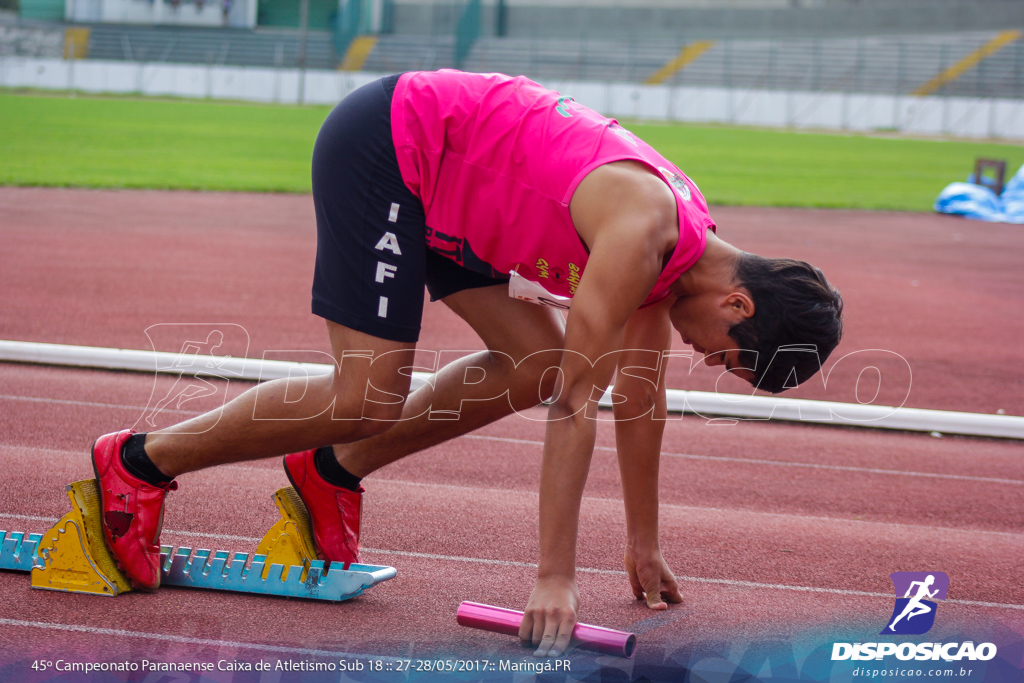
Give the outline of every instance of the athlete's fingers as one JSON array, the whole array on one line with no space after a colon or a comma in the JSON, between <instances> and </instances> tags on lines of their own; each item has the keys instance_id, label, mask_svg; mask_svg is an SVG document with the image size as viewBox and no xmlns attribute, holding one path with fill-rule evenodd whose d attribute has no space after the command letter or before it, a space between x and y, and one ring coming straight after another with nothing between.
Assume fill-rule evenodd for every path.
<instances>
[{"instance_id":1,"label":"athlete's fingers","mask_svg":"<svg viewBox=\"0 0 1024 683\"><path fill-rule=\"evenodd\" d=\"M668 608L667 604L663 599L661 590L662 586L661 577L656 574L652 576L649 576L645 586L645 590L648 607L655 610L664 610Z\"/></svg>"},{"instance_id":2,"label":"athlete's fingers","mask_svg":"<svg viewBox=\"0 0 1024 683\"><path fill-rule=\"evenodd\" d=\"M644 600L644 589L637 575L637 571L634 563L631 558L627 556L625 563L627 568L627 573L628 577L634 597L638 600Z\"/></svg>"},{"instance_id":3,"label":"athlete's fingers","mask_svg":"<svg viewBox=\"0 0 1024 683\"><path fill-rule=\"evenodd\" d=\"M683 599L678 583L674 576L669 572L667 576L663 579L662 592L661 592L663 599L670 603L681 603Z\"/></svg>"},{"instance_id":4,"label":"athlete's fingers","mask_svg":"<svg viewBox=\"0 0 1024 683\"><path fill-rule=\"evenodd\" d=\"M649 608L659 610L667 609L667 605L662 598L662 567L658 565L643 564L635 569L631 574L635 573L635 583L631 575L631 582L636 598L641 600L646 598Z\"/></svg>"},{"instance_id":5,"label":"athlete's fingers","mask_svg":"<svg viewBox=\"0 0 1024 683\"><path fill-rule=\"evenodd\" d=\"M519 637L522 645L525 646L535 644L533 634L534 624L535 620L531 611L527 610L524 614L519 631Z\"/></svg>"},{"instance_id":6,"label":"athlete's fingers","mask_svg":"<svg viewBox=\"0 0 1024 683\"><path fill-rule=\"evenodd\" d=\"M541 618L535 618L532 631L531 644L539 650L541 648L546 631L546 622L547 620L542 613Z\"/></svg>"},{"instance_id":7,"label":"athlete's fingers","mask_svg":"<svg viewBox=\"0 0 1024 683\"><path fill-rule=\"evenodd\" d=\"M543 637L545 625L544 613L541 611L528 609L525 612L520 628L519 634L520 640L523 646L528 646L537 647Z\"/></svg>"},{"instance_id":8,"label":"athlete's fingers","mask_svg":"<svg viewBox=\"0 0 1024 683\"><path fill-rule=\"evenodd\" d=\"M539 639L534 641L537 646L533 656L542 657L547 656L551 657L558 656L569 647L576 622L576 617L574 611L561 609L553 609L543 613L544 624ZM539 618L535 620L534 633L537 632Z\"/></svg>"},{"instance_id":9,"label":"athlete's fingers","mask_svg":"<svg viewBox=\"0 0 1024 683\"><path fill-rule=\"evenodd\" d=\"M546 619L545 627L536 650L533 654L537 657L549 656L551 650L554 645L557 635L558 622L553 619Z\"/></svg>"},{"instance_id":10,"label":"athlete's fingers","mask_svg":"<svg viewBox=\"0 0 1024 683\"><path fill-rule=\"evenodd\" d=\"M533 656L540 657L555 657L560 655L569 647L576 621L575 617L571 615L559 619L553 615L549 615L542 638Z\"/></svg>"},{"instance_id":11,"label":"athlete's fingers","mask_svg":"<svg viewBox=\"0 0 1024 683\"><path fill-rule=\"evenodd\" d=\"M548 657L556 657L562 654L569 646L576 621L574 617L569 617L562 620L559 624L558 632L553 646L548 652Z\"/></svg>"}]
</instances>

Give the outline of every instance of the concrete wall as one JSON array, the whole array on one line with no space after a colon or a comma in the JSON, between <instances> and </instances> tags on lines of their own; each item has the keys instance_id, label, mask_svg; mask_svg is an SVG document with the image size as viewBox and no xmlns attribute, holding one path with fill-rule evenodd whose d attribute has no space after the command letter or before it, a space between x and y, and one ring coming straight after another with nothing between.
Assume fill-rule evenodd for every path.
<instances>
[{"instance_id":1,"label":"concrete wall","mask_svg":"<svg viewBox=\"0 0 1024 683\"><path fill-rule=\"evenodd\" d=\"M64 90L74 89L81 92L155 95L265 102L297 103L299 95L300 70L253 67L234 67L117 61L45 59L13 57L0 57L0 86ZM342 72L322 70L306 70L305 75L305 103L334 104L354 89L379 77L375 74Z\"/></svg>"},{"instance_id":2,"label":"concrete wall","mask_svg":"<svg viewBox=\"0 0 1024 683\"><path fill-rule=\"evenodd\" d=\"M545 85L574 97L577 101L609 116L664 121L706 122L781 128L818 129L858 132L891 131L929 135L947 135L970 138L999 137L1024 140L1024 100L898 96L873 94L728 89L713 87L678 87L631 84L598 84L587 82L552 82Z\"/></svg>"},{"instance_id":3,"label":"concrete wall","mask_svg":"<svg viewBox=\"0 0 1024 683\"><path fill-rule=\"evenodd\" d=\"M752 90L565 81L544 83L549 87L573 96L577 101L609 116L662 121L722 123L787 128L850 131L895 131L917 134L1024 140L1024 100L904 96ZM377 74L322 71L246 67L226 67L87 60L42 59L0 56L0 86L224 99L293 103L299 98L299 77L304 77L304 102L333 105L357 87L378 78Z\"/></svg>"}]
</instances>

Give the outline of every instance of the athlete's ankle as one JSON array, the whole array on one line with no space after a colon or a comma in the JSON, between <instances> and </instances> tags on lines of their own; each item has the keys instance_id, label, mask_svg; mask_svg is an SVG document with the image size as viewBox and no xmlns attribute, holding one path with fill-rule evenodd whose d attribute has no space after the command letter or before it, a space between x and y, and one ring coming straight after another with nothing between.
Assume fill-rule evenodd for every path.
<instances>
[{"instance_id":1,"label":"athlete's ankle","mask_svg":"<svg viewBox=\"0 0 1024 683\"><path fill-rule=\"evenodd\" d=\"M167 438L168 435L160 433L146 433L144 444L146 454L151 463L165 476L172 479L184 473L174 465L174 461L167 456L170 451L170 445Z\"/></svg>"},{"instance_id":2,"label":"athlete's ankle","mask_svg":"<svg viewBox=\"0 0 1024 683\"><path fill-rule=\"evenodd\" d=\"M361 478L357 476L340 464L335 454L333 447L328 446L316 450L314 457L314 464L319 475L330 484L352 491L359 491Z\"/></svg>"},{"instance_id":3,"label":"athlete's ankle","mask_svg":"<svg viewBox=\"0 0 1024 683\"><path fill-rule=\"evenodd\" d=\"M149 456L146 448L147 434L143 433L133 435L125 441L120 455L122 464L135 477L154 486L162 486L169 483L173 480L173 476L167 476L152 460Z\"/></svg>"}]
</instances>

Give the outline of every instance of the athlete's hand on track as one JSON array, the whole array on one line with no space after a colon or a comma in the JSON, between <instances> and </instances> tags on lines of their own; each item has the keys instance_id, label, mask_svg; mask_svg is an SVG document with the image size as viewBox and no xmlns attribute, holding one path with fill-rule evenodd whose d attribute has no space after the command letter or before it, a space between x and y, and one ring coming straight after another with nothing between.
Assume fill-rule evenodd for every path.
<instances>
[{"instance_id":1,"label":"athlete's hand on track","mask_svg":"<svg viewBox=\"0 0 1024 683\"><path fill-rule=\"evenodd\" d=\"M574 579L563 577L546 577L538 579L525 610L519 633L520 640L525 645L531 645L537 648L533 656L541 657L545 656L554 657L559 656L569 647L573 629L576 623L580 602L579 592Z\"/></svg>"},{"instance_id":2,"label":"athlete's hand on track","mask_svg":"<svg viewBox=\"0 0 1024 683\"><path fill-rule=\"evenodd\" d=\"M625 559L625 565L634 596L639 600L646 600L649 607L656 610L668 609L668 603L681 603L682 599L676 579L658 549L642 553L627 548Z\"/></svg>"}]
</instances>

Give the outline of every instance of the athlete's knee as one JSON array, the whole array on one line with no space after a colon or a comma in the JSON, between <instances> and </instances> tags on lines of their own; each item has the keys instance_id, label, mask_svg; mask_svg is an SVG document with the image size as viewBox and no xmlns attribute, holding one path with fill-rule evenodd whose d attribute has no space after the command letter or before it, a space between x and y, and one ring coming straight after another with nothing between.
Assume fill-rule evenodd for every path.
<instances>
[{"instance_id":1,"label":"athlete's knee","mask_svg":"<svg viewBox=\"0 0 1024 683\"><path fill-rule=\"evenodd\" d=\"M516 367L510 387L510 392L516 407L535 405L550 398L555 393L559 377L559 370L562 354L562 349L556 346L551 348L536 351L525 358Z\"/></svg>"},{"instance_id":2,"label":"athlete's knee","mask_svg":"<svg viewBox=\"0 0 1024 683\"><path fill-rule=\"evenodd\" d=\"M537 389L537 396L542 400L546 400L550 398L554 395L559 378L559 374L555 367L550 365L543 368L535 368L533 372L538 373L536 377L535 382Z\"/></svg>"},{"instance_id":3,"label":"athlete's knee","mask_svg":"<svg viewBox=\"0 0 1024 683\"><path fill-rule=\"evenodd\" d=\"M361 396L341 395L336 398L334 408L331 414L330 429L334 443L347 443L379 435L391 428L401 417L403 404L384 404L375 402Z\"/></svg>"},{"instance_id":4,"label":"athlete's knee","mask_svg":"<svg viewBox=\"0 0 1024 683\"><path fill-rule=\"evenodd\" d=\"M616 421L622 421L634 419L651 414L657 406L659 396L657 387L643 383L618 381L612 391L614 395L613 415Z\"/></svg>"}]
</instances>

